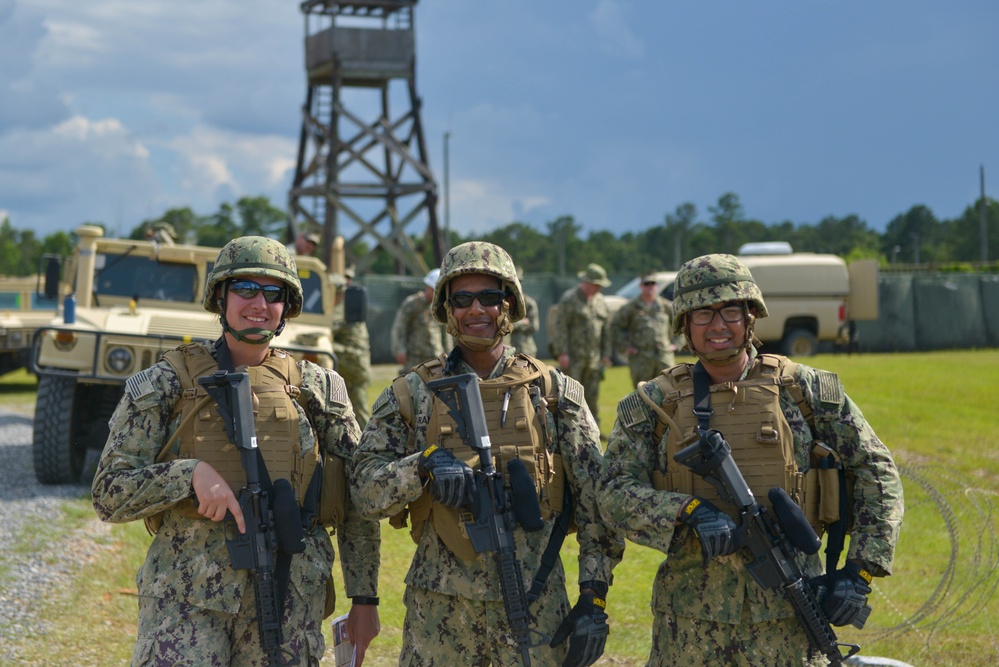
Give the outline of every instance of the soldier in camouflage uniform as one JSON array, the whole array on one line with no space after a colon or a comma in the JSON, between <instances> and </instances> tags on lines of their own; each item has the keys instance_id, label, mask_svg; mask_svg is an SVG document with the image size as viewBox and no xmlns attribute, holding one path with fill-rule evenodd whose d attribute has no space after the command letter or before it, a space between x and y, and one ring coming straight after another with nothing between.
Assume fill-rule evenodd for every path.
<instances>
[{"instance_id":1,"label":"soldier in camouflage uniform","mask_svg":"<svg viewBox=\"0 0 999 667\"><path fill-rule=\"evenodd\" d=\"M353 269L348 268L345 275L334 274L334 282L337 292L333 323L334 351L337 357L337 370L344 379L358 425L363 429L370 415L367 404L367 391L371 377L369 332L365 322L346 322L343 301L346 287L350 285L353 279Z\"/></svg>"},{"instance_id":2,"label":"soldier in camouflage uniform","mask_svg":"<svg viewBox=\"0 0 999 667\"><path fill-rule=\"evenodd\" d=\"M600 290L611 285L603 268L596 264L590 264L578 276L581 282L562 296L559 302L555 325L553 331L552 350L562 370L581 383L584 388L587 405L599 426L599 388L604 369L611 364L612 340L609 328L609 311Z\"/></svg>"},{"instance_id":3,"label":"soldier in camouflage uniform","mask_svg":"<svg viewBox=\"0 0 999 667\"><path fill-rule=\"evenodd\" d=\"M835 374L791 362L785 357L757 354L752 331L755 320L768 314L759 289L743 263L732 255L706 255L683 264L676 278L674 334L686 333L687 347L699 360L697 364L678 364L621 401L605 457L605 476L600 494L602 515L610 525L619 526L627 538L666 553L652 590L653 636L649 665L826 665L826 658L814 651L781 588L761 589L746 569L748 554L740 553L736 541L735 507L723 501L710 485L672 460L672 453L696 440L705 423L721 432L733 449L731 453L760 505L769 506L768 489L781 486L801 506L812 525L832 531L848 520L851 531L846 563L832 562L826 575L814 580L820 605L833 626L861 620L872 576L889 576L903 512L902 486L892 456L847 395ZM805 577L821 575L819 556L797 554ZM710 410L693 415L694 393L710 396ZM837 466L845 471L846 492L840 503ZM814 480L826 481L816 498Z\"/></svg>"},{"instance_id":4,"label":"soldier in camouflage uniform","mask_svg":"<svg viewBox=\"0 0 999 667\"><path fill-rule=\"evenodd\" d=\"M533 336L539 329L540 321L538 304L534 298L525 293L523 295L526 313L524 318L513 323L513 330L510 335L510 343L518 352L533 357L537 356L537 346ZM518 279L523 281L522 269L518 267Z\"/></svg>"},{"instance_id":5,"label":"soldier in camouflage uniform","mask_svg":"<svg viewBox=\"0 0 999 667\"><path fill-rule=\"evenodd\" d=\"M442 326L435 321L430 310L430 305L434 297L434 290L440 269L433 269L423 278L424 288L419 292L411 295L402 302L394 319L391 332L391 350L394 358L402 367L403 372L428 359L435 358L444 352L444 339Z\"/></svg>"},{"instance_id":6,"label":"soldier in camouflage uniform","mask_svg":"<svg viewBox=\"0 0 999 667\"><path fill-rule=\"evenodd\" d=\"M94 507L102 520L117 523L145 519L154 537L136 579L139 597L138 634L131 665L210 665L269 666L261 647L254 590L248 569L233 569L226 542L227 531L244 531L251 518L244 516L235 495L247 481L237 452L228 442L220 417L196 379L220 369L248 371L256 411L255 426L262 461L273 482L271 498L282 498L298 516L276 527L279 535L301 535L292 555L279 550L275 567L283 594L281 653L298 658L300 665L318 666L325 649L321 626L325 614L331 612L333 546L327 529L336 526L346 594L353 600L347 625L361 657L378 630L377 588L380 536L378 523L356 513L344 472L360 437L340 375L271 347L271 341L302 308L302 291L294 260L281 243L262 237L241 237L230 242L220 251L205 288L204 308L219 315L224 334L216 341L188 344L165 353L161 361L131 377L110 423L110 433L92 487ZM287 578L279 576L285 562Z\"/></svg>"},{"instance_id":7,"label":"soldier in camouflage uniform","mask_svg":"<svg viewBox=\"0 0 999 667\"><path fill-rule=\"evenodd\" d=\"M610 326L615 350L627 359L634 387L640 382L651 380L662 370L674 365L674 352L677 348L672 336L672 307L669 301L657 294L658 286L654 274L642 275L640 294L620 308L613 318Z\"/></svg>"},{"instance_id":8,"label":"soldier in camouflage uniform","mask_svg":"<svg viewBox=\"0 0 999 667\"><path fill-rule=\"evenodd\" d=\"M509 460L523 461L539 494L542 520L536 533L515 527L516 555L528 590L554 533L547 583L536 587L537 597L529 607L532 628L552 642L530 649L532 664L541 667L586 667L602 654L608 627L604 608L611 572L623 552L623 543L601 522L593 499L601 462L597 427L584 402L580 385L554 368L502 345L502 339L524 314L522 290L510 257L503 249L490 243L472 242L453 247L444 259L432 307L433 314L457 341L451 353L423 364L395 381L376 401L351 470L360 508L371 516L390 517L395 528L406 525L407 516L417 548L406 579L406 611L400 665L521 665L506 613L493 554L474 552L461 524L468 516L467 500L476 483L470 467L479 465L476 453L452 435L456 430L425 383L435 378L470 373L478 374L496 465L509 486ZM568 517L575 518L579 548L579 599L572 609L567 598L565 574L557 552ZM574 513L567 513L566 496L570 496Z\"/></svg>"}]
</instances>

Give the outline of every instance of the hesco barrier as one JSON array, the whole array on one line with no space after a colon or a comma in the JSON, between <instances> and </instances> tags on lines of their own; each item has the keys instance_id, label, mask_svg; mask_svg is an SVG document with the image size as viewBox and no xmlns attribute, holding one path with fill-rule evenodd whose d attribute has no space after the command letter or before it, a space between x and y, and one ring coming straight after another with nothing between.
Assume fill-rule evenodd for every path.
<instances>
[{"instance_id":1,"label":"hesco barrier","mask_svg":"<svg viewBox=\"0 0 999 667\"><path fill-rule=\"evenodd\" d=\"M880 315L879 320L857 323L859 350L864 351L920 351L944 349L961 349L999 346L999 274L919 274L882 274L879 279Z\"/></svg>"},{"instance_id":2,"label":"hesco barrier","mask_svg":"<svg viewBox=\"0 0 999 667\"><path fill-rule=\"evenodd\" d=\"M865 352L917 351L985 347L999 347L999 274L883 273L879 277L880 316L878 320L857 322L859 350ZM368 326L371 340L372 364L393 363L390 348L390 332L396 310L406 296L422 289L422 279L415 277L368 275L358 279L368 291ZM541 320L540 329L535 338L541 356L547 356L548 344L545 319L549 306L557 302L563 292L579 283L574 275L532 274L525 277L523 287L538 303ZM628 274L610 276L613 284L603 292L611 295L635 276Z\"/></svg>"}]
</instances>

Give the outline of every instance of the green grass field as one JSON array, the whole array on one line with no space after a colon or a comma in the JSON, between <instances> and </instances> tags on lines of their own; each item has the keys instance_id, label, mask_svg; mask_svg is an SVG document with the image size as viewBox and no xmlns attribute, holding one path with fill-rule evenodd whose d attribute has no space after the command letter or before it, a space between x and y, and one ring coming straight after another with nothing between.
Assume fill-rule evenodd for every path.
<instances>
[{"instance_id":1,"label":"green grass field","mask_svg":"<svg viewBox=\"0 0 999 667\"><path fill-rule=\"evenodd\" d=\"M864 655L890 657L917 665L993 665L999 663L999 535L996 524L999 505L999 456L993 408L999 398L999 350L905 354L823 355L807 361L812 365L839 373L849 393L895 456L902 471L906 497L906 514L892 578L877 580L871 600L874 612L865 631L840 630L841 638L862 644ZM48 631L24 638L19 647L32 665L100 665L127 664L135 634L134 575L149 539L141 524L112 526L86 538L97 542L102 555L83 564L72 588L44 602L44 618L59 619ZM639 665L644 663L650 646L650 588L661 554L629 543L608 599L611 633L602 665ZM400 646L403 579L414 548L406 531L395 531L384 524L380 594L382 633L368 653L369 665L395 664ZM626 368L610 368L601 390L601 419L604 432L610 432L617 400L631 390ZM3 404L31 402L32 378L13 374L0 380L0 400ZM92 518L89 498L68 504L60 529L73 532ZM562 550L570 581L575 581L575 545L571 539ZM372 401L391 378L391 367L379 367L370 396ZM28 553L33 536L26 534L22 541Z\"/></svg>"}]
</instances>

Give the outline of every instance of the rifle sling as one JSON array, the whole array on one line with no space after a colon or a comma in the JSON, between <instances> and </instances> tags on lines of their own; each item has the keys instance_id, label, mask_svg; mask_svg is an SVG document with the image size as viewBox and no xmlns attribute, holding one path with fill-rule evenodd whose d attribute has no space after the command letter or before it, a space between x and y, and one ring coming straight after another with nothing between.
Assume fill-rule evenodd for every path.
<instances>
[{"instance_id":1,"label":"rifle sling","mask_svg":"<svg viewBox=\"0 0 999 667\"><path fill-rule=\"evenodd\" d=\"M546 548L541 558L541 563L532 583L531 588L527 595L528 602L533 602L539 598L545 586L547 580L559 557L559 553L567 535L573 509L571 489L566 479L563 495L563 511L556 520Z\"/></svg>"}]
</instances>

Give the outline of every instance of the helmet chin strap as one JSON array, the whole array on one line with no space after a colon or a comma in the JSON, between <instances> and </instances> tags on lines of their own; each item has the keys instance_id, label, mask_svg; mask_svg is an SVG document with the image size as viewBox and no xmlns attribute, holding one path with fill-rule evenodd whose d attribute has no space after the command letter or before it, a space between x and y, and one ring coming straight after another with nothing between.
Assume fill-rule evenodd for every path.
<instances>
[{"instance_id":1,"label":"helmet chin strap","mask_svg":"<svg viewBox=\"0 0 999 667\"><path fill-rule=\"evenodd\" d=\"M746 313L747 322L746 333L746 338L743 344L738 347L704 353L694 349L690 342L690 323L688 318L686 324L685 331L687 343L685 347L696 357L704 363L709 363L722 366L734 363L744 350L748 352L755 344L759 344L753 333L756 317L750 313Z\"/></svg>"},{"instance_id":2,"label":"helmet chin strap","mask_svg":"<svg viewBox=\"0 0 999 667\"><path fill-rule=\"evenodd\" d=\"M220 318L223 330L229 333L238 341L249 344L260 345L267 344L277 336L284 330L286 323L283 314L280 325L274 330L258 327L251 327L240 330L235 330L228 322L226 318L226 299L225 295L220 295L218 301L220 309ZM247 337L253 335L260 335L259 339ZM287 311L288 305L287 302L284 306L284 310Z\"/></svg>"},{"instance_id":3,"label":"helmet chin strap","mask_svg":"<svg viewBox=\"0 0 999 667\"><path fill-rule=\"evenodd\" d=\"M503 338L513 331L513 325L510 319L510 303L504 299L501 303L501 311L497 319L497 333L491 338L485 338L464 334L459 331L458 323L454 315L452 305L446 300L444 306L447 316L446 331L464 346L476 351L487 351L500 344Z\"/></svg>"}]
</instances>

